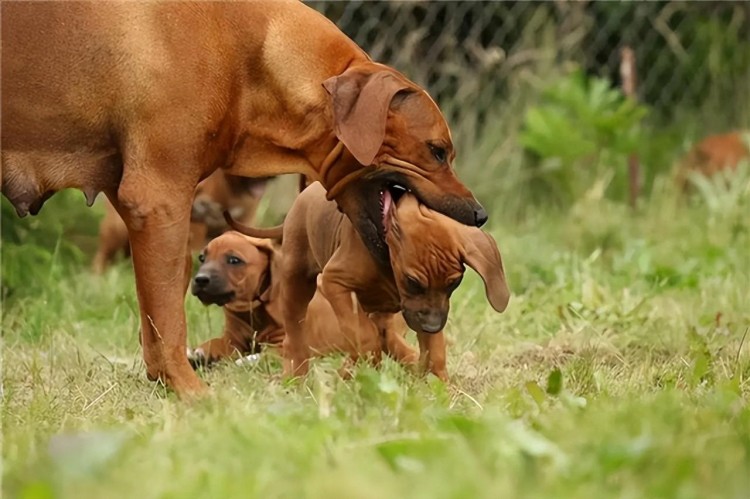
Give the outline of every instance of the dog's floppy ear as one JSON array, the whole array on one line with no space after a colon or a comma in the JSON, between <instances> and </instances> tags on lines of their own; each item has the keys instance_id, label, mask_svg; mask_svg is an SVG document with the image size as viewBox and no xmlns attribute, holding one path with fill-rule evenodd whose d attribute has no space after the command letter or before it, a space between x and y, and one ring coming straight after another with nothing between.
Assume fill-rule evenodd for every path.
<instances>
[{"instance_id":1,"label":"dog's floppy ear","mask_svg":"<svg viewBox=\"0 0 750 499\"><path fill-rule=\"evenodd\" d=\"M409 88L405 82L391 72L383 70L372 73L365 73L357 69L350 69L340 75L325 80L322 85L331 97L333 109L334 132L359 163L366 166L372 164L385 138L386 122L389 108L394 97L398 92Z\"/></svg>"},{"instance_id":2,"label":"dog's floppy ear","mask_svg":"<svg viewBox=\"0 0 750 499\"><path fill-rule=\"evenodd\" d=\"M259 238L242 234L246 239L260 250L265 252L269 254L269 256L273 255L273 254L276 249L272 240L265 238Z\"/></svg>"},{"instance_id":3,"label":"dog's floppy ear","mask_svg":"<svg viewBox=\"0 0 750 499\"><path fill-rule=\"evenodd\" d=\"M484 282L486 295L493 309L502 313L507 307L510 297L510 292L507 284L500 252L494 239L488 234L476 228L463 226L464 261L480 275Z\"/></svg>"},{"instance_id":4,"label":"dog's floppy ear","mask_svg":"<svg viewBox=\"0 0 750 499\"><path fill-rule=\"evenodd\" d=\"M388 214L387 227L388 234L386 238L391 237L398 242L402 237L401 227L399 221L399 216L403 217L407 219L411 217L418 216L420 207L419 202L415 196L410 193L404 193L400 199L392 205Z\"/></svg>"},{"instance_id":5,"label":"dog's floppy ear","mask_svg":"<svg viewBox=\"0 0 750 499\"><path fill-rule=\"evenodd\" d=\"M274 264L273 260L278 256L277 248L271 239L261 238L256 238L249 236L244 236L248 239L261 251L267 254L269 259L269 264L266 272L266 278L270 280L270 274L272 267ZM268 302L271 300L272 292L271 286L267 286L259 298L262 302Z\"/></svg>"}]
</instances>

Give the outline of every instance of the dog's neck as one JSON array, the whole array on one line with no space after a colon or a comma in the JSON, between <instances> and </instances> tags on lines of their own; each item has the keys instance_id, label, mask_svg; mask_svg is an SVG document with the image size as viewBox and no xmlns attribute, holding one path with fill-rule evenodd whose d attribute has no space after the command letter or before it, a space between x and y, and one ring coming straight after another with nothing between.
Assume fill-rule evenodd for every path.
<instances>
[{"instance_id":1,"label":"dog's neck","mask_svg":"<svg viewBox=\"0 0 750 499\"><path fill-rule=\"evenodd\" d=\"M248 330L253 334L246 335L246 337L254 337L256 333L260 333L264 330L270 327L278 327L280 323L277 317L273 317L269 312L267 298L269 289L272 283L271 272L267 271L261 280L258 288L253 294L253 298L249 305L249 308L235 308L230 305L224 306L227 324L231 322L234 328Z\"/></svg>"},{"instance_id":2,"label":"dog's neck","mask_svg":"<svg viewBox=\"0 0 750 499\"><path fill-rule=\"evenodd\" d=\"M234 125L234 129L230 155L226 162L231 174L241 175L251 170L256 178L259 174L276 175L283 173L304 173L309 179L318 180L328 190L340 190L351 180L348 176L352 174L361 175L365 170L342 145L334 132L333 115L331 101L322 84L326 79L340 75L350 68L372 63L371 58L336 29L336 35L343 39L334 41L338 51L346 52L345 56L338 53L337 62L326 67L315 68L314 73L301 78L297 77L287 85L280 83L278 91L269 102L268 95L256 93L253 88L244 89L238 99L239 113L230 120ZM290 62L285 59L270 63L268 69L282 82L286 82Z\"/></svg>"},{"instance_id":3,"label":"dog's neck","mask_svg":"<svg viewBox=\"0 0 750 499\"><path fill-rule=\"evenodd\" d=\"M278 323L270 316L264 304L258 301L256 306L247 311L242 311L232 310L225 308L226 322L231 322L235 329L242 329L251 331L254 333L259 333L269 327L277 327Z\"/></svg>"}]
</instances>

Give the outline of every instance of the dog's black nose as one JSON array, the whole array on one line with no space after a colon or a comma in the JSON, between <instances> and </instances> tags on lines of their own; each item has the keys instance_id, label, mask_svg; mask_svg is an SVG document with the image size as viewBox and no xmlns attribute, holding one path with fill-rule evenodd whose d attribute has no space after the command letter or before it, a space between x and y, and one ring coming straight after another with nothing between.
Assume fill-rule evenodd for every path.
<instances>
[{"instance_id":1,"label":"dog's black nose","mask_svg":"<svg viewBox=\"0 0 750 499\"><path fill-rule=\"evenodd\" d=\"M433 334L443 330L447 317L437 312L431 311L427 311L425 312L419 312L418 317L422 332Z\"/></svg>"},{"instance_id":2,"label":"dog's black nose","mask_svg":"<svg viewBox=\"0 0 750 499\"><path fill-rule=\"evenodd\" d=\"M210 278L209 275L205 274L197 274L194 279L194 283L196 287L200 288L204 288L207 287L210 282Z\"/></svg>"},{"instance_id":3,"label":"dog's black nose","mask_svg":"<svg viewBox=\"0 0 750 499\"><path fill-rule=\"evenodd\" d=\"M484 208L480 206L479 209L475 210L475 223L476 227L481 227L487 222L488 218L487 212Z\"/></svg>"}]
</instances>

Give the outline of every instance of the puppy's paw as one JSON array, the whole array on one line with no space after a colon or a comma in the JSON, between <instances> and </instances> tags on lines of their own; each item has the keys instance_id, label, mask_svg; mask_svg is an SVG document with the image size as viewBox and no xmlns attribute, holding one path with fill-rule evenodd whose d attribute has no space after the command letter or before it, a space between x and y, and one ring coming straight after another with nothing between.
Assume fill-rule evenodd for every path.
<instances>
[{"instance_id":1,"label":"puppy's paw","mask_svg":"<svg viewBox=\"0 0 750 499\"><path fill-rule=\"evenodd\" d=\"M206 355L202 348L197 348L194 350L187 348L187 354L188 360L193 369L197 369L200 367L206 367L207 363Z\"/></svg>"},{"instance_id":2,"label":"puppy's paw","mask_svg":"<svg viewBox=\"0 0 750 499\"><path fill-rule=\"evenodd\" d=\"M249 355L238 358L240 359L235 360L235 364L239 366L246 365L250 365L258 363L261 357L261 354L249 354Z\"/></svg>"}]
</instances>

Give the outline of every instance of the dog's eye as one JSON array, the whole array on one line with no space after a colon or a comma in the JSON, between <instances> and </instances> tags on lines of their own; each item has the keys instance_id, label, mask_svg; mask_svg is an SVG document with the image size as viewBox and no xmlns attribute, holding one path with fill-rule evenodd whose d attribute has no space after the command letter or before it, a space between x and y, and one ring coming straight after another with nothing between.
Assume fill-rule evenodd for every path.
<instances>
[{"instance_id":1,"label":"dog's eye","mask_svg":"<svg viewBox=\"0 0 750 499\"><path fill-rule=\"evenodd\" d=\"M204 263L205 261L205 255L201 253L201 254L198 255L198 260L200 263Z\"/></svg>"},{"instance_id":2,"label":"dog's eye","mask_svg":"<svg viewBox=\"0 0 750 499\"><path fill-rule=\"evenodd\" d=\"M242 260L235 256L231 255L227 257L227 263L230 265L238 265L244 263Z\"/></svg>"},{"instance_id":3,"label":"dog's eye","mask_svg":"<svg viewBox=\"0 0 750 499\"><path fill-rule=\"evenodd\" d=\"M463 275L451 281L447 286L447 290L450 294L451 293L456 290L459 285L461 284Z\"/></svg>"},{"instance_id":4,"label":"dog's eye","mask_svg":"<svg viewBox=\"0 0 750 499\"><path fill-rule=\"evenodd\" d=\"M440 163L445 163L447 159L446 149L442 147L436 146L431 144L427 144L434 158Z\"/></svg>"},{"instance_id":5,"label":"dog's eye","mask_svg":"<svg viewBox=\"0 0 750 499\"><path fill-rule=\"evenodd\" d=\"M425 288L418 280L411 276L406 276L405 282L406 284L406 290L409 294L416 295L423 294L426 290Z\"/></svg>"}]
</instances>

